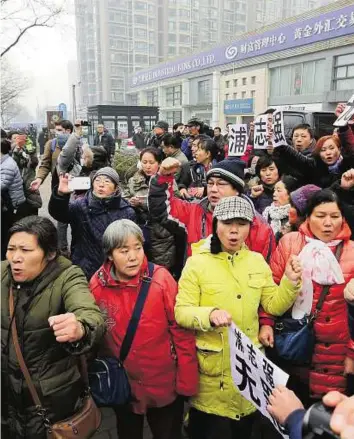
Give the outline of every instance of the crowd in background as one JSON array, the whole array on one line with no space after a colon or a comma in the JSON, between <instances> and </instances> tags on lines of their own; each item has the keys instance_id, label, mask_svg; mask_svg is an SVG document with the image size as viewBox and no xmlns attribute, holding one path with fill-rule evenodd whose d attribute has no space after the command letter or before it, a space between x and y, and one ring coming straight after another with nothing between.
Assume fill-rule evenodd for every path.
<instances>
[{"instance_id":1,"label":"crowd in background","mask_svg":"<svg viewBox=\"0 0 354 439\"><path fill-rule=\"evenodd\" d=\"M23 354L51 424L76 412L84 386L76 363L82 353L118 358L145 277L152 283L125 364L134 399L130 404L116 407L118 438L142 438L145 414L155 439L180 439L187 399L189 403L187 434L192 439L279 438L273 426L240 393L232 382L227 326L233 321L264 353L290 375L287 389L275 389L269 400L269 412L288 428L292 438L299 439L305 409L331 391L354 395L354 121L316 140L311 126L304 124L294 127L290 141L274 149L270 128L267 149L254 149L252 123L250 127L249 143L242 157L228 157L229 133L223 135L220 127L211 128L195 117L185 123L176 123L170 133L168 123L160 120L146 137L138 127L133 136L139 161L128 181L114 169L116 144L102 124L98 126L93 146L83 143L81 122L57 121L54 138L40 144L40 162L35 146L24 131L1 133L2 279L2 337L3 435L13 438L45 439L47 431L21 375L12 339L14 319L17 326ZM313 316L314 345L309 360L303 364L284 358L276 347L277 326L282 318L305 319ZM51 195L47 211L57 222L57 227L48 219L37 216L42 204L40 187L51 173ZM72 190L71 183L79 177L89 177L89 187ZM328 396L328 405L347 403L344 397ZM9 313L10 297L15 296L14 314ZM68 225L71 231L71 245L68 244ZM339 115L344 106L339 105L336 111Z\"/></svg>"}]
</instances>

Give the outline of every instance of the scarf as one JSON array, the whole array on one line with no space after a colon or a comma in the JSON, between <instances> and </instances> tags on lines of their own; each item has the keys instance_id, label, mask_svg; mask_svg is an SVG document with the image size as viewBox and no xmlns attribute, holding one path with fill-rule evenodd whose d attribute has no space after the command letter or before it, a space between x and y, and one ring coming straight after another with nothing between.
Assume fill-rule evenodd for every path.
<instances>
[{"instance_id":1,"label":"scarf","mask_svg":"<svg viewBox=\"0 0 354 439\"><path fill-rule=\"evenodd\" d=\"M280 221L288 218L289 211L291 207L290 204L288 204L281 206L275 206L273 202L271 205L266 207L262 214L262 215L266 220L269 224L269 218L270 220L270 224L274 234L281 232L282 222Z\"/></svg>"},{"instance_id":2,"label":"scarf","mask_svg":"<svg viewBox=\"0 0 354 439\"><path fill-rule=\"evenodd\" d=\"M343 160L343 158L341 155L336 162L332 165L328 166L329 173L334 174L338 174L340 173L340 169L339 168Z\"/></svg>"},{"instance_id":3,"label":"scarf","mask_svg":"<svg viewBox=\"0 0 354 439\"><path fill-rule=\"evenodd\" d=\"M302 290L295 302L292 309L292 317L295 319L301 319L306 315L310 315L312 309L313 297L313 281L321 285L327 285L340 284L344 283L344 277L340 266L330 247L336 247L342 240L336 240L326 243L316 239L306 237L307 243L299 254L299 258L303 269L302 278Z\"/></svg>"}]
</instances>

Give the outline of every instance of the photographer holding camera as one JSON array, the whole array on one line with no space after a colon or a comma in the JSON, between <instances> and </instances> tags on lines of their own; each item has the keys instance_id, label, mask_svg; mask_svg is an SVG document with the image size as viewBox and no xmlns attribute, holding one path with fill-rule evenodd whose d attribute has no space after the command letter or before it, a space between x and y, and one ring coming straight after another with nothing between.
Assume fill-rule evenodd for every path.
<instances>
[{"instance_id":1,"label":"photographer holding camera","mask_svg":"<svg viewBox=\"0 0 354 439\"><path fill-rule=\"evenodd\" d=\"M287 427L290 439L314 439L318 438L325 439L354 439L354 396L348 397L336 391L332 391L326 394L323 398L323 406L320 402L315 404L306 412L301 402L297 397L294 392L283 386L277 386L269 398L269 404L267 408L269 412L278 422Z\"/></svg>"}]
</instances>

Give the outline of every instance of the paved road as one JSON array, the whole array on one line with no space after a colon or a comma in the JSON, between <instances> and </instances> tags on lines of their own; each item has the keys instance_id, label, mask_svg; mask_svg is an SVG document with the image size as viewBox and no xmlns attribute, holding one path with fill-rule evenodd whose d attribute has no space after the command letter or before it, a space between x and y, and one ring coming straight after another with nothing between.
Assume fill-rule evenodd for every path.
<instances>
[{"instance_id":1,"label":"paved road","mask_svg":"<svg viewBox=\"0 0 354 439\"><path fill-rule=\"evenodd\" d=\"M116 418L112 409L104 408L102 411L102 421L101 426L98 432L94 435L92 439L118 439L116 428ZM51 179L52 178L48 177L40 188L40 190L43 202L43 207L39 210L39 215L49 217L48 209L47 209L51 191ZM153 439L151 434L148 426L146 424L144 439ZM70 231L70 227L68 237L71 241Z\"/></svg>"}]
</instances>

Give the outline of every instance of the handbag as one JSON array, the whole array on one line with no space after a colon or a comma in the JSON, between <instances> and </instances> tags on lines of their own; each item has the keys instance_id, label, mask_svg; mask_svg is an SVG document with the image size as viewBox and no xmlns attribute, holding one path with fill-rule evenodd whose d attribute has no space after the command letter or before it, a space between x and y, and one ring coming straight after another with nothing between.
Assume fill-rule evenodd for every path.
<instances>
[{"instance_id":1,"label":"handbag","mask_svg":"<svg viewBox=\"0 0 354 439\"><path fill-rule=\"evenodd\" d=\"M330 285L325 285L322 289L320 296L313 313L300 319L295 319L288 317L278 319L275 326L275 340L274 344L277 355L282 359L290 362L296 365L307 365L311 363L315 344L314 323L323 306L326 297L330 289ZM342 242L337 246L335 255L337 260L339 260L341 251L343 246Z\"/></svg>"},{"instance_id":2,"label":"handbag","mask_svg":"<svg viewBox=\"0 0 354 439\"><path fill-rule=\"evenodd\" d=\"M148 262L148 277L143 277L141 286L137 300L130 320L128 326L127 331L122 343L119 359L112 357L108 357L96 358L91 364L89 368L89 378L92 395L95 401L98 406L114 406L127 404L132 400L131 389L126 371L123 364L129 352L134 339L151 283L154 268L154 264Z\"/></svg>"},{"instance_id":3,"label":"handbag","mask_svg":"<svg viewBox=\"0 0 354 439\"><path fill-rule=\"evenodd\" d=\"M80 356L81 370L82 378L85 384L85 390L82 407L72 416L52 424L49 419L46 410L42 405L37 391L32 380L24 360L19 343L15 317L14 316L14 302L13 289L10 287L9 304L11 322L11 330L16 356L25 379L32 398L37 410L37 414L43 419L43 423L46 429L48 439L87 439L93 436L99 427L101 422L101 413L92 398L89 389L88 376L86 358L82 355Z\"/></svg>"}]
</instances>

